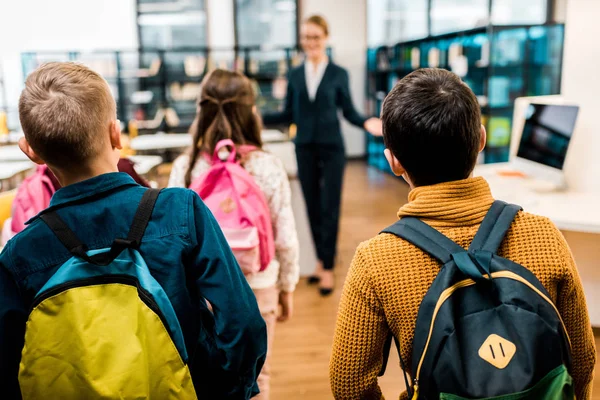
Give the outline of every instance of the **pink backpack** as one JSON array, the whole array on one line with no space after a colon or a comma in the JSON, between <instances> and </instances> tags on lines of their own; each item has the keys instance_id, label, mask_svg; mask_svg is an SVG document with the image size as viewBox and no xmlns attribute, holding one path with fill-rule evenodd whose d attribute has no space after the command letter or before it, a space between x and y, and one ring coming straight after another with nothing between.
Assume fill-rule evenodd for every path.
<instances>
[{"instance_id":1,"label":"pink backpack","mask_svg":"<svg viewBox=\"0 0 600 400\"><path fill-rule=\"evenodd\" d=\"M45 165L39 165L35 173L24 180L21 184L17 192L12 208L12 216L11 227L13 236L25 229L25 223L40 212L48 207L51 198L55 191L54 185L48 174L48 167Z\"/></svg>"},{"instance_id":2,"label":"pink backpack","mask_svg":"<svg viewBox=\"0 0 600 400\"><path fill-rule=\"evenodd\" d=\"M236 160L236 146L231 140L222 140L217 144L212 160L212 166L207 172L192 182L190 188L200 195L217 220L244 274L248 275L265 270L274 257L275 251L273 233L269 208L264 195L251 176ZM223 160L219 157L219 152L227 148L232 148L227 158ZM246 150L255 149L249 146L243 146Z\"/></svg>"}]
</instances>

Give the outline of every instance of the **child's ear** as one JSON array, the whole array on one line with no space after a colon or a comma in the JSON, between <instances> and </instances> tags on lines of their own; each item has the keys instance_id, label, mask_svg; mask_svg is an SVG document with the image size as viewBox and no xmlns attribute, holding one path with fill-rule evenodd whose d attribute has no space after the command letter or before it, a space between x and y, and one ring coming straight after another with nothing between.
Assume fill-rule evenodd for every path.
<instances>
[{"instance_id":1,"label":"child's ear","mask_svg":"<svg viewBox=\"0 0 600 400\"><path fill-rule=\"evenodd\" d=\"M484 149L486 145L487 138L487 134L485 126L482 123L480 133L480 145L479 152L482 152Z\"/></svg>"},{"instance_id":2,"label":"child's ear","mask_svg":"<svg viewBox=\"0 0 600 400\"><path fill-rule=\"evenodd\" d=\"M121 125L119 120L114 120L110 122L109 130L109 134L111 146L113 149L117 149L121 150L123 148L121 134Z\"/></svg>"},{"instance_id":3,"label":"child's ear","mask_svg":"<svg viewBox=\"0 0 600 400\"><path fill-rule=\"evenodd\" d=\"M30 146L28 142L25 138L26 137L21 137L18 143L20 150L32 161L37 164L41 165L45 164L44 160L41 159L34 151Z\"/></svg>"},{"instance_id":4,"label":"child's ear","mask_svg":"<svg viewBox=\"0 0 600 400\"><path fill-rule=\"evenodd\" d=\"M395 156L394 156L390 150L386 148L384 151L385 156L389 164L392 171L396 176L400 176L405 175L406 171L402 166Z\"/></svg>"}]
</instances>

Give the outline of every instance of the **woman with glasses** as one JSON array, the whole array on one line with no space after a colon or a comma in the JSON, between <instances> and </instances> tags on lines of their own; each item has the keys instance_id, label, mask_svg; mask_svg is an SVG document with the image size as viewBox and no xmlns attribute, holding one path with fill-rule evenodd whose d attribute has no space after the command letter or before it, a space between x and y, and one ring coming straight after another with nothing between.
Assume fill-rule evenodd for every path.
<instances>
[{"instance_id":1,"label":"woman with glasses","mask_svg":"<svg viewBox=\"0 0 600 400\"><path fill-rule=\"evenodd\" d=\"M382 132L381 121L377 118L367 118L358 113L353 104L350 92L348 71L330 61L326 52L329 35L328 24L322 16L312 16L304 21L301 28L301 45L306 57L304 64L290 71L284 110L280 113L263 116L264 123L269 125L294 123L297 127L297 135L295 139L298 168L298 173L305 199L313 238L317 252L318 262L314 275L309 278L309 283L319 285L321 295L326 296L332 293L334 286L334 278L333 271L336 253L343 175L346 160L343 138L337 111L342 110L344 117L351 123L368 131L372 134L380 136Z\"/></svg>"}]
</instances>

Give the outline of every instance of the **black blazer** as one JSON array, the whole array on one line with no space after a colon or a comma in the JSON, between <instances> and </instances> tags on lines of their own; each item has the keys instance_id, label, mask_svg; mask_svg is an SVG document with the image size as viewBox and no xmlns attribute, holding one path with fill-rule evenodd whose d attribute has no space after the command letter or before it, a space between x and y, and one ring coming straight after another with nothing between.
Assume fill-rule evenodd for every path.
<instances>
[{"instance_id":1,"label":"black blazer","mask_svg":"<svg viewBox=\"0 0 600 400\"><path fill-rule=\"evenodd\" d=\"M309 99L305 75L305 64L291 70L288 77L288 84L284 110L279 113L263 115L263 122L268 125L287 124L295 123L297 127L297 135L295 141L297 145L309 144L344 145L338 114L338 108L342 109L344 117L351 123L362 128L367 118L359 114L353 105L349 88L349 75L345 69L335 64L329 62L322 79L314 101Z\"/></svg>"}]
</instances>

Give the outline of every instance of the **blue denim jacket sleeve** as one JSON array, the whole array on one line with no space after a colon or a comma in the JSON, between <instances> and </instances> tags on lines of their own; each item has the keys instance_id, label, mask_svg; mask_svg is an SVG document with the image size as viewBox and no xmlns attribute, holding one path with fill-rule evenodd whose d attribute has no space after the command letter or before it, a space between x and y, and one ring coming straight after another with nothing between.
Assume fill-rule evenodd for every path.
<instances>
[{"instance_id":1,"label":"blue denim jacket sleeve","mask_svg":"<svg viewBox=\"0 0 600 400\"><path fill-rule=\"evenodd\" d=\"M192 194L193 198L192 204L193 210L190 214L190 229L193 247L186 275L192 280L200 297L206 299L213 308L212 316L203 304L199 306L204 309L203 323L194 359L190 361L195 369L203 372L195 375L204 382L194 382L196 387L201 389L206 398L217 399L247 399L258 393L256 381L265 360L267 348L266 326L258 308L257 301L242 272L222 232L212 214L196 194Z\"/></svg>"},{"instance_id":2,"label":"blue denim jacket sleeve","mask_svg":"<svg viewBox=\"0 0 600 400\"><path fill-rule=\"evenodd\" d=\"M0 256L0 387L2 391L2 398L9 399L20 399L21 397L18 381L18 374L19 366L24 340L26 318L27 312L20 295L18 287L13 277L8 271L6 267L10 261L7 248Z\"/></svg>"}]
</instances>

